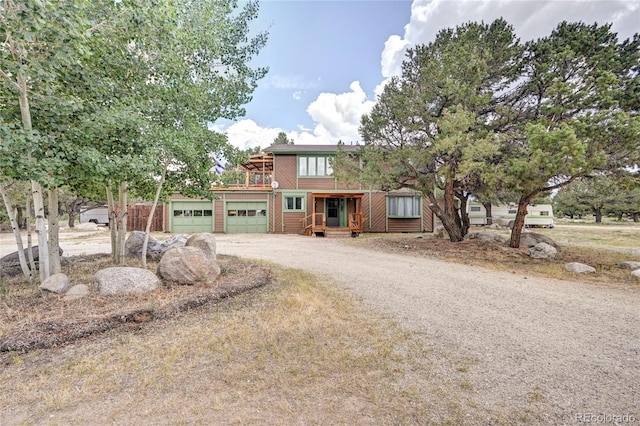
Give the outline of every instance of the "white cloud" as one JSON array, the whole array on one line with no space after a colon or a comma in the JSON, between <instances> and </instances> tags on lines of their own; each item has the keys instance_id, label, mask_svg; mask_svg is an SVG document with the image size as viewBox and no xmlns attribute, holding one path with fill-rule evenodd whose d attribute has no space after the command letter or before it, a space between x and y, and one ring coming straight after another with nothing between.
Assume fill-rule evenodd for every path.
<instances>
[{"instance_id":1,"label":"white cloud","mask_svg":"<svg viewBox=\"0 0 640 426\"><path fill-rule=\"evenodd\" d=\"M308 89L312 88L316 86L316 81L307 81L304 77L295 75L291 76L291 75L286 76L284 75L272 75L268 74L261 83L261 86L266 88L285 89L289 90L290 89L297 90Z\"/></svg>"},{"instance_id":2,"label":"white cloud","mask_svg":"<svg viewBox=\"0 0 640 426\"><path fill-rule=\"evenodd\" d=\"M488 23L501 17L514 26L516 34L523 41L534 39L548 35L561 21L593 23L612 23L612 30L618 33L620 39L629 38L637 31L640 20L640 0L571 0L567 1L549 0L519 0L515 1L503 0L413 0L410 21L404 28L405 32L403 36L391 35L386 42L381 55L382 75L387 78L400 73L407 48L433 41L438 31L472 21ZM378 86L376 94L382 89Z\"/></svg>"},{"instance_id":3,"label":"white cloud","mask_svg":"<svg viewBox=\"0 0 640 426\"><path fill-rule=\"evenodd\" d=\"M350 86L351 91L341 94L325 93L321 93L316 100L309 105L307 111L315 122L314 134L319 137L327 139L331 143L335 143L341 140L344 142L354 142L360 140L358 129L362 115L368 113L374 105L374 101L368 100L366 94L361 87L359 81L353 81Z\"/></svg>"},{"instance_id":4,"label":"white cloud","mask_svg":"<svg viewBox=\"0 0 640 426\"><path fill-rule=\"evenodd\" d=\"M339 94L327 93L321 93L316 100L309 105L307 111L315 122L315 127L311 130L299 126L297 130L287 132L287 137L294 140L295 144L334 144L341 140L346 143L356 142L360 140L358 129L362 115L368 113L375 103L368 99L359 82L355 81L350 84L351 91ZM214 130L226 133L229 141L232 145L242 149L252 148L258 146L264 148L270 145L282 129L261 127L254 121L250 119L245 119L229 125L226 129L214 125Z\"/></svg>"}]
</instances>

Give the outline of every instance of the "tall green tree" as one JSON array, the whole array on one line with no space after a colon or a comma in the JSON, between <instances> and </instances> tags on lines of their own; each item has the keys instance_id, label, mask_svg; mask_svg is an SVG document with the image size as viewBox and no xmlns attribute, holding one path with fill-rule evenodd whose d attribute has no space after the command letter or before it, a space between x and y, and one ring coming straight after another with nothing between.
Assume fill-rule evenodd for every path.
<instances>
[{"instance_id":1,"label":"tall green tree","mask_svg":"<svg viewBox=\"0 0 640 426\"><path fill-rule=\"evenodd\" d=\"M409 50L401 75L390 80L371 112L362 118L360 132L365 143L358 154L361 164L355 164L344 151L338 154L333 171L339 179L353 179L362 182L369 182L375 187L383 189L410 188L419 191L430 200L432 210L441 221L451 241L462 241L469 228L466 203L470 195L485 185L481 177L491 173L500 154L494 132L506 128L511 120L510 113L504 102L504 94L520 74L520 58L521 48L512 28L506 21L499 19L489 24L470 23L439 32L434 42Z\"/></svg>"},{"instance_id":2,"label":"tall green tree","mask_svg":"<svg viewBox=\"0 0 640 426\"><path fill-rule=\"evenodd\" d=\"M285 132L279 132L276 138L274 139L273 144L280 145L292 145L294 144L294 140L288 138Z\"/></svg>"},{"instance_id":3,"label":"tall green tree","mask_svg":"<svg viewBox=\"0 0 640 426\"><path fill-rule=\"evenodd\" d=\"M65 87L59 84L59 78L78 57L84 54L83 43L90 28L84 12L90 2L79 0L64 2L44 1L30 2L15 2L11 0L0 1L0 36L4 42L0 45L0 105L4 106L0 124L3 132L2 147L3 154L0 178L14 178L31 181L40 256L39 267L41 281L47 278L52 264L54 273L59 270L58 248L55 240L50 248L45 225L44 198L44 189L52 185L51 171L58 168L63 159L53 137L48 131L54 124L49 117L33 112L45 110L58 112L68 110L70 100ZM16 234L19 252L21 248L21 241Z\"/></svg>"},{"instance_id":4,"label":"tall green tree","mask_svg":"<svg viewBox=\"0 0 640 426\"><path fill-rule=\"evenodd\" d=\"M637 84L640 40L638 36L620 43L609 25L574 23L563 22L547 37L527 43L525 51L526 65L518 86L511 95L520 126L516 132L501 134L501 151L505 157L496 173L500 186L519 193L518 210L510 242L511 247L518 247L526 213L526 208L533 198L564 186L587 175L615 171L637 164L640 150L640 118L633 106L639 94Z\"/></svg>"}]
</instances>

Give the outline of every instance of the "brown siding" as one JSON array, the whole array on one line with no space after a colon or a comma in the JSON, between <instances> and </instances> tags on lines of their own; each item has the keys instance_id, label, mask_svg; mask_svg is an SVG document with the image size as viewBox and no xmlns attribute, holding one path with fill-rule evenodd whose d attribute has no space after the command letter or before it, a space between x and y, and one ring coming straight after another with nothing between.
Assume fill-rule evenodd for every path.
<instances>
[{"instance_id":1,"label":"brown siding","mask_svg":"<svg viewBox=\"0 0 640 426\"><path fill-rule=\"evenodd\" d=\"M294 155L277 155L274 159L274 175L273 179L279 183L279 189L296 189L297 173L297 157Z\"/></svg>"},{"instance_id":2,"label":"brown siding","mask_svg":"<svg viewBox=\"0 0 640 426\"><path fill-rule=\"evenodd\" d=\"M429 199L425 197L423 200L423 220L424 232L433 232L433 213L430 207L429 208L430 203Z\"/></svg>"},{"instance_id":3,"label":"brown siding","mask_svg":"<svg viewBox=\"0 0 640 426\"><path fill-rule=\"evenodd\" d=\"M268 200L269 196L272 192L266 193L259 193L255 192L251 193L243 193L229 192L224 195L224 200L229 201L239 201L246 200L257 201Z\"/></svg>"},{"instance_id":4,"label":"brown siding","mask_svg":"<svg viewBox=\"0 0 640 426\"><path fill-rule=\"evenodd\" d=\"M420 218L410 219L402 219L388 218L388 231L392 233L405 232L421 232L421 222Z\"/></svg>"},{"instance_id":5,"label":"brown siding","mask_svg":"<svg viewBox=\"0 0 640 426\"><path fill-rule=\"evenodd\" d=\"M303 212L297 212L293 213L284 213L284 233L289 234L302 234L302 223L301 221L305 216Z\"/></svg>"},{"instance_id":6,"label":"brown siding","mask_svg":"<svg viewBox=\"0 0 640 426\"><path fill-rule=\"evenodd\" d=\"M362 189L362 186L358 183L344 184L346 183L340 182L336 182L336 189L341 190L358 190Z\"/></svg>"},{"instance_id":7,"label":"brown siding","mask_svg":"<svg viewBox=\"0 0 640 426\"><path fill-rule=\"evenodd\" d=\"M214 223L214 233L225 233L224 224L224 217L225 213L224 208L224 200L214 200L214 210L215 214Z\"/></svg>"},{"instance_id":8,"label":"brown siding","mask_svg":"<svg viewBox=\"0 0 640 426\"><path fill-rule=\"evenodd\" d=\"M371 193L371 217L368 218L368 225L364 226L367 232L386 232L386 197L385 193ZM369 215L369 206L367 200L362 200L367 202L367 204L363 204L363 210L366 212L365 215Z\"/></svg>"},{"instance_id":9,"label":"brown siding","mask_svg":"<svg viewBox=\"0 0 640 426\"><path fill-rule=\"evenodd\" d=\"M281 193L277 193L273 205L270 206L270 210L272 210L270 217L270 225L269 232L278 233L282 233L282 204L283 202Z\"/></svg>"},{"instance_id":10,"label":"brown siding","mask_svg":"<svg viewBox=\"0 0 640 426\"><path fill-rule=\"evenodd\" d=\"M335 189L335 180L328 178L300 178L298 181L298 185L299 189L314 190L331 190Z\"/></svg>"}]
</instances>

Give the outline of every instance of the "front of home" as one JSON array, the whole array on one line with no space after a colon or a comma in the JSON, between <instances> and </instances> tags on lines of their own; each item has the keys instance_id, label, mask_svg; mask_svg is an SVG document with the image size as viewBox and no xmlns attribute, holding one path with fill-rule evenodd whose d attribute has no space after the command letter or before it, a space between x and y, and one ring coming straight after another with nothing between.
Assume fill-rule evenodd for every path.
<instances>
[{"instance_id":1,"label":"front of home","mask_svg":"<svg viewBox=\"0 0 640 426\"><path fill-rule=\"evenodd\" d=\"M281 233L315 235L375 233L396 232L433 232L433 216L428 200L416 192L404 190L386 192L372 189L360 184L349 185L337 182L333 175L330 159L336 154L337 145L272 145L243 165L244 179L233 185L211 188L216 198L212 201L188 199L175 195L166 208L168 231L176 233L208 232L221 233ZM343 146L354 153L358 146Z\"/></svg>"}]
</instances>

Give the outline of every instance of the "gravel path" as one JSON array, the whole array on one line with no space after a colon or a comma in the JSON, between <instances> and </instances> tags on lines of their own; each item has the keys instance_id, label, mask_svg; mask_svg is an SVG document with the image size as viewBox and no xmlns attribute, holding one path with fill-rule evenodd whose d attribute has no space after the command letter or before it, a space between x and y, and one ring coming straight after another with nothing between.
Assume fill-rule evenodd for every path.
<instances>
[{"instance_id":1,"label":"gravel path","mask_svg":"<svg viewBox=\"0 0 640 426\"><path fill-rule=\"evenodd\" d=\"M430 349L434 359L433 380L459 389L455 396L465 412L475 413L468 424L490 424L485 416L504 416L507 423L568 424L640 424L640 292L609 289L573 282L531 277L417 257L386 253L350 246L344 240L295 236L234 234L217 236L218 253L266 260L330 277L339 285L360 297L367 306L380 310L416 333ZM66 255L86 253L109 252L108 237L104 236L97 241L61 241ZM8 252L11 244L0 240L0 251Z\"/></svg>"},{"instance_id":2,"label":"gravel path","mask_svg":"<svg viewBox=\"0 0 640 426\"><path fill-rule=\"evenodd\" d=\"M516 424L520 415L528 424L533 419L541 424L577 424L581 423L640 424L640 293L608 289L572 282L523 276L434 260L379 252L351 246L335 239L264 235L222 235L218 237L218 253L266 260L328 276L363 299L365 304L389 314L404 326L419 333L435 355L435 372L439 380L463 380L468 390L465 405L478 408L478 413L501 413ZM484 419L478 418L470 422L481 424Z\"/></svg>"}]
</instances>

